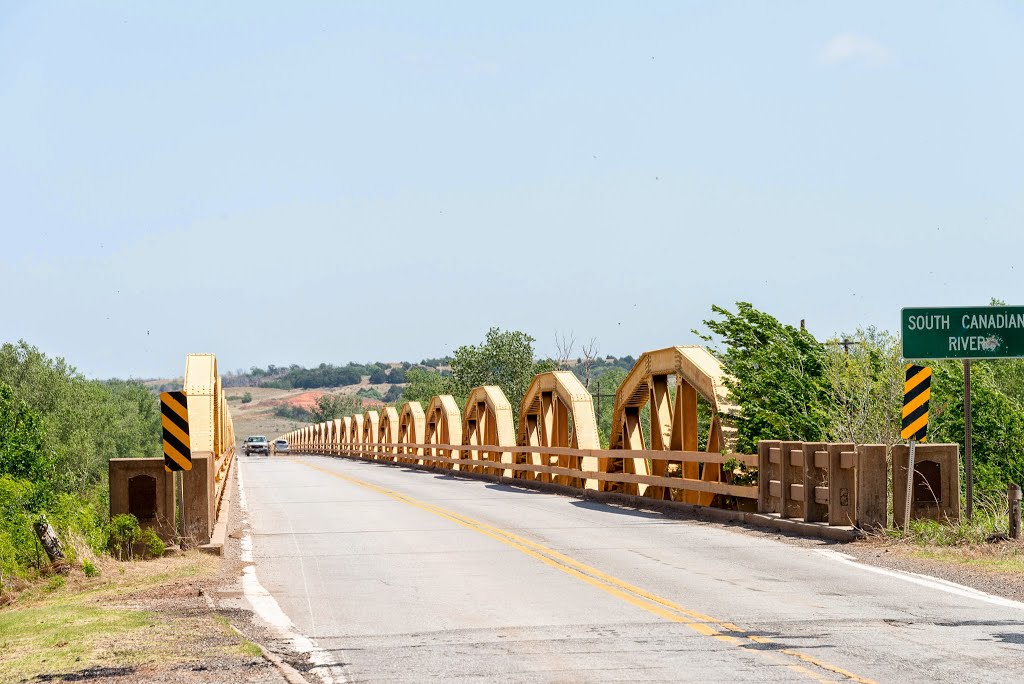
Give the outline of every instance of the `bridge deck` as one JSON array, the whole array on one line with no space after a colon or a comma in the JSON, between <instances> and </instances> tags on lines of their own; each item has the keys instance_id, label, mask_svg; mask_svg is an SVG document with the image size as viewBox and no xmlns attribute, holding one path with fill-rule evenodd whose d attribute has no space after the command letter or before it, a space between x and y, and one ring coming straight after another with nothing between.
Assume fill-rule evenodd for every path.
<instances>
[{"instance_id":1,"label":"bridge deck","mask_svg":"<svg viewBox=\"0 0 1024 684\"><path fill-rule=\"evenodd\" d=\"M848 681L998 681L1014 671L1024 650L1024 605L963 595L838 560L825 545L805 541L796 546L754 533L563 497L369 462L309 457L239 460L258 578L302 634L312 638L352 681L422 681L433 676L448 681Z\"/></svg>"}]
</instances>

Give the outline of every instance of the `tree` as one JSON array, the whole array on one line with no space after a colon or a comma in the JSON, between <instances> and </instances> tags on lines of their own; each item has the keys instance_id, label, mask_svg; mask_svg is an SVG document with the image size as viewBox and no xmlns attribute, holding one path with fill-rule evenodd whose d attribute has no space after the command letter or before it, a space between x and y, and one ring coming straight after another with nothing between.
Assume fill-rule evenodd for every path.
<instances>
[{"instance_id":1,"label":"tree","mask_svg":"<svg viewBox=\"0 0 1024 684\"><path fill-rule=\"evenodd\" d=\"M569 364L575 345L575 337L571 331L568 335L564 332L559 333L556 329L555 338L557 368L564 371L570 368Z\"/></svg>"},{"instance_id":2,"label":"tree","mask_svg":"<svg viewBox=\"0 0 1024 684\"><path fill-rule=\"evenodd\" d=\"M729 374L725 382L734 402L742 410L736 421L738 430L737 450L751 452L761 438L806 441L826 441L835 419L827 368L827 350L808 332L783 323L745 302L736 302L736 313L714 305L711 310L722 318L703 321L711 334L696 333L708 342L721 344L721 348L713 350Z\"/></svg>"},{"instance_id":3,"label":"tree","mask_svg":"<svg viewBox=\"0 0 1024 684\"><path fill-rule=\"evenodd\" d=\"M1007 482L1024 483L1024 460L1020 455L1024 450L1024 409L1018 402L1000 391L991 363L972 364L972 450L976 491L1004 496ZM963 407L964 397L963 367L961 361L935 361L928 363L933 371L930 406L928 441L934 443L958 443L963 454L965 436Z\"/></svg>"},{"instance_id":4,"label":"tree","mask_svg":"<svg viewBox=\"0 0 1024 684\"><path fill-rule=\"evenodd\" d=\"M156 397L141 383L129 380L88 381L62 358L50 358L24 341L0 346L0 377L27 406L39 415L46 450L52 463L51 484L56 491L80 492L103 481L107 471L107 461L111 458L158 456L161 448L159 403Z\"/></svg>"},{"instance_id":5,"label":"tree","mask_svg":"<svg viewBox=\"0 0 1024 684\"><path fill-rule=\"evenodd\" d=\"M388 382L388 376L386 370L381 367L376 367L369 376L369 380L370 384L383 384Z\"/></svg>"},{"instance_id":6,"label":"tree","mask_svg":"<svg viewBox=\"0 0 1024 684\"><path fill-rule=\"evenodd\" d=\"M436 371L423 368L410 368L406 374L406 384L402 394L402 401L418 401L426 409L432 397L451 393L451 380Z\"/></svg>"},{"instance_id":7,"label":"tree","mask_svg":"<svg viewBox=\"0 0 1024 684\"><path fill-rule=\"evenodd\" d=\"M596 338L592 337L589 342L581 346L581 351L583 355L581 362L583 373L583 378L584 386L588 388L590 387L592 368L597 360L599 349Z\"/></svg>"},{"instance_id":8,"label":"tree","mask_svg":"<svg viewBox=\"0 0 1024 684\"><path fill-rule=\"evenodd\" d=\"M904 371L899 338L890 332L870 327L842 337L853 342L847 351L834 341L829 343L827 370L828 385L836 408L835 419L831 432L836 439L863 444L883 444L890 446L900 441L901 415Z\"/></svg>"},{"instance_id":9,"label":"tree","mask_svg":"<svg viewBox=\"0 0 1024 684\"><path fill-rule=\"evenodd\" d=\"M16 398L11 387L0 381L0 475L8 475L33 482L42 482L52 477L52 465L51 460L45 450L43 432L39 415L30 409L26 403Z\"/></svg>"},{"instance_id":10,"label":"tree","mask_svg":"<svg viewBox=\"0 0 1024 684\"><path fill-rule=\"evenodd\" d=\"M473 388L484 385L498 385L503 390L513 409L514 415L518 415L519 405L534 375L556 369L556 364L551 361L534 361L533 337L519 331L502 331L496 327L489 330L483 344L463 346L457 349L451 362L452 372L452 392L462 405Z\"/></svg>"},{"instance_id":11,"label":"tree","mask_svg":"<svg viewBox=\"0 0 1024 684\"><path fill-rule=\"evenodd\" d=\"M320 423L363 412L362 400L351 395L338 394L334 395L324 393L318 397L315 404L309 411L311 418L311 422Z\"/></svg>"}]
</instances>

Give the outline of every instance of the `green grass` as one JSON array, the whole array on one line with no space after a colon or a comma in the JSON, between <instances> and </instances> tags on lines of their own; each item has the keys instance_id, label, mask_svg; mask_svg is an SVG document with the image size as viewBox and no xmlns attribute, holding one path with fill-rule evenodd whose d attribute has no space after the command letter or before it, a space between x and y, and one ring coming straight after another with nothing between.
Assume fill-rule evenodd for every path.
<instances>
[{"instance_id":1,"label":"green grass","mask_svg":"<svg viewBox=\"0 0 1024 684\"><path fill-rule=\"evenodd\" d=\"M966 520L966 506L962 501L960 520L955 522L927 520L921 519L911 521L906 532L897 528L891 528L885 531L886 536L895 540L913 543L921 546L938 547L965 546L986 544L988 539L994 535L1005 534L1008 528L1008 514L1005 496L988 495L978 497L975 503L972 521Z\"/></svg>"},{"instance_id":2,"label":"green grass","mask_svg":"<svg viewBox=\"0 0 1024 684\"><path fill-rule=\"evenodd\" d=\"M911 555L920 558L957 563L983 571L1015 575L1019 577L1024 573L1024 546L1017 544L1010 546L990 546L986 548L953 548L949 547L930 549L915 549Z\"/></svg>"},{"instance_id":3,"label":"green grass","mask_svg":"<svg viewBox=\"0 0 1024 684\"><path fill-rule=\"evenodd\" d=\"M114 639L129 632L146 627L152 623L152 616L144 611L110 609L99 606L90 606L73 599L63 599L25 608L0 612L0 665L5 675L16 681L43 673L65 673L79 670L91 663L95 651L101 651ZM120 665L133 664L140 658L122 656L118 658Z\"/></svg>"},{"instance_id":4,"label":"green grass","mask_svg":"<svg viewBox=\"0 0 1024 684\"><path fill-rule=\"evenodd\" d=\"M3 682L27 680L38 676L74 673L90 667L171 666L175 663L196 661L213 652L238 658L258 657L259 648L236 633L220 635L224 623L211 613L184 611L161 612L162 608L152 608L145 600L192 578L214 572L219 562L213 557L196 552L185 556L169 557L143 562L120 563L105 559L96 562L104 567L102 576L89 577L81 569L74 569L68 577L56 576L21 593L12 605L0 610L0 678Z\"/></svg>"},{"instance_id":5,"label":"green grass","mask_svg":"<svg viewBox=\"0 0 1024 684\"><path fill-rule=\"evenodd\" d=\"M254 658L258 658L262 657L262 649L255 643L245 638L241 638L238 647L237 647L240 653L245 656Z\"/></svg>"},{"instance_id":6,"label":"green grass","mask_svg":"<svg viewBox=\"0 0 1024 684\"><path fill-rule=\"evenodd\" d=\"M258 645L248 639L224 617L219 615L213 616L214 621L218 623L226 636L237 639L239 641L232 649L244 656L254 658L261 658L263 654L262 648Z\"/></svg>"}]
</instances>

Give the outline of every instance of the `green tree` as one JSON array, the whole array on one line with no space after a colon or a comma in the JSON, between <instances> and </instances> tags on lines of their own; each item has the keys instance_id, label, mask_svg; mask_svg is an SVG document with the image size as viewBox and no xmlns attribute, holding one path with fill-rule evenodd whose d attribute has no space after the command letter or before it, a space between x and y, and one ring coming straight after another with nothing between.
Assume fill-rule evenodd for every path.
<instances>
[{"instance_id":1,"label":"green tree","mask_svg":"<svg viewBox=\"0 0 1024 684\"><path fill-rule=\"evenodd\" d=\"M502 331L496 327L489 330L483 343L479 345L465 345L457 349L451 362L452 374L452 393L461 404L465 403L469 393L473 388L484 385L498 385L503 390L517 416L520 403L535 375L555 369L557 365L552 360L535 361L533 348L534 338L520 331Z\"/></svg>"},{"instance_id":2,"label":"green tree","mask_svg":"<svg viewBox=\"0 0 1024 684\"><path fill-rule=\"evenodd\" d=\"M317 398L316 403L310 410L311 422L319 423L363 412L362 400L355 396L338 394L334 395L324 394Z\"/></svg>"},{"instance_id":3,"label":"green tree","mask_svg":"<svg viewBox=\"0 0 1024 684\"><path fill-rule=\"evenodd\" d=\"M451 393L451 379L442 375L437 371L424 368L410 368L406 374L406 383L401 398L401 402L415 401L420 403L422 407L426 409L432 397Z\"/></svg>"},{"instance_id":4,"label":"green tree","mask_svg":"<svg viewBox=\"0 0 1024 684\"><path fill-rule=\"evenodd\" d=\"M827 370L828 382L836 409L831 433L836 439L863 444L885 444L889 447L900 440L902 396L905 364L902 360L899 338L890 332L871 327L841 337L853 342L848 351L834 341L829 343Z\"/></svg>"},{"instance_id":5,"label":"green tree","mask_svg":"<svg viewBox=\"0 0 1024 684\"><path fill-rule=\"evenodd\" d=\"M827 368L826 348L808 332L785 324L745 302L737 302L735 312L716 306L711 310L721 318L703 321L711 334L698 334L709 343L722 345L714 351L730 375L726 383L734 401L742 410L736 421L738 431L737 450L751 452L761 438L812 441L826 440L835 419Z\"/></svg>"},{"instance_id":6,"label":"green tree","mask_svg":"<svg viewBox=\"0 0 1024 684\"><path fill-rule=\"evenodd\" d=\"M52 477L52 463L44 447L44 438L40 419L37 413L31 410L26 403L16 398L13 391L7 384L0 382L0 473L34 482L44 481Z\"/></svg>"},{"instance_id":7,"label":"green tree","mask_svg":"<svg viewBox=\"0 0 1024 684\"><path fill-rule=\"evenodd\" d=\"M102 482L106 473L108 459L118 457L159 456L160 451L160 418L158 400L144 385L135 381L88 381L62 358L50 358L25 342L0 346L0 381L10 386L14 394L39 415L44 435L44 447L52 460L52 476L48 479L56 490L67 492L79 492Z\"/></svg>"},{"instance_id":8,"label":"green tree","mask_svg":"<svg viewBox=\"0 0 1024 684\"><path fill-rule=\"evenodd\" d=\"M1000 391L991 363L972 364L972 450L976 491L1004 495L1007 483L1024 484L1024 416L1024 409L1018 402ZM958 443L963 455L965 432L963 408L964 396L963 367L961 361L934 361L929 363L933 371L928 440L933 443Z\"/></svg>"}]
</instances>

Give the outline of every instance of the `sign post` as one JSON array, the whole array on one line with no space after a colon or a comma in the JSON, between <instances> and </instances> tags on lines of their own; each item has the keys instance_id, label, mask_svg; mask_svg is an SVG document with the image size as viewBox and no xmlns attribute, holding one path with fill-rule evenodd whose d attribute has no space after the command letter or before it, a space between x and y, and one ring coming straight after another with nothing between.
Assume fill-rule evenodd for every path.
<instances>
[{"instance_id":1,"label":"sign post","mask_svg":"<svg viewBox=\"0 0 1024 684\"><path fill-rule=\"evenodd\" d=\"M965 469L966 487L966 509L968 521L973 517L973 476L971 394L971 359L1024 358L1024 306L984 306L979 307L955 307L903 308L901 316L903 359L961 359L964 366Z\"/></svg>"},{"instance_id":2,"label":"sign post","mask_svg":"<svg viewBox=\"0 0 1024 684\"><path fill-rule=\"evenodd\" d=\"M904 531L908 530L912 509L913 484L915 469L915 448L918 441L926 441L929 415L931 369L913 364L907 364L902 415L901 438L909 440L909 448L904 516Z\"/></svg>"},{"instance_id":3,"label":"sign post","mask_svg":"<svg viewBox=\"0 0 1024 684\"><path fill-rule=\"evenodd\" d=\"M184 536L184 521L181 512L183 508L183 487L181 471L190 471L192 467L187 399L184 391L161 393L161 417L165 471L173 473L173 484L178 512L176 525L179 535Z\"/></svg>"},{"instance_id":4,"label":"sign post","mask_svg":"<svg viewBox=\"0 0 1024 684\"><path fill-rule=\"evenodd\" d=\"M969 522L973 519L973 470L972 437L971 390L971 359L963 359L964 379L964 408L965 430L965 459L964 463L966 484L966 515Z\"/></svg>"}]
</instances>

